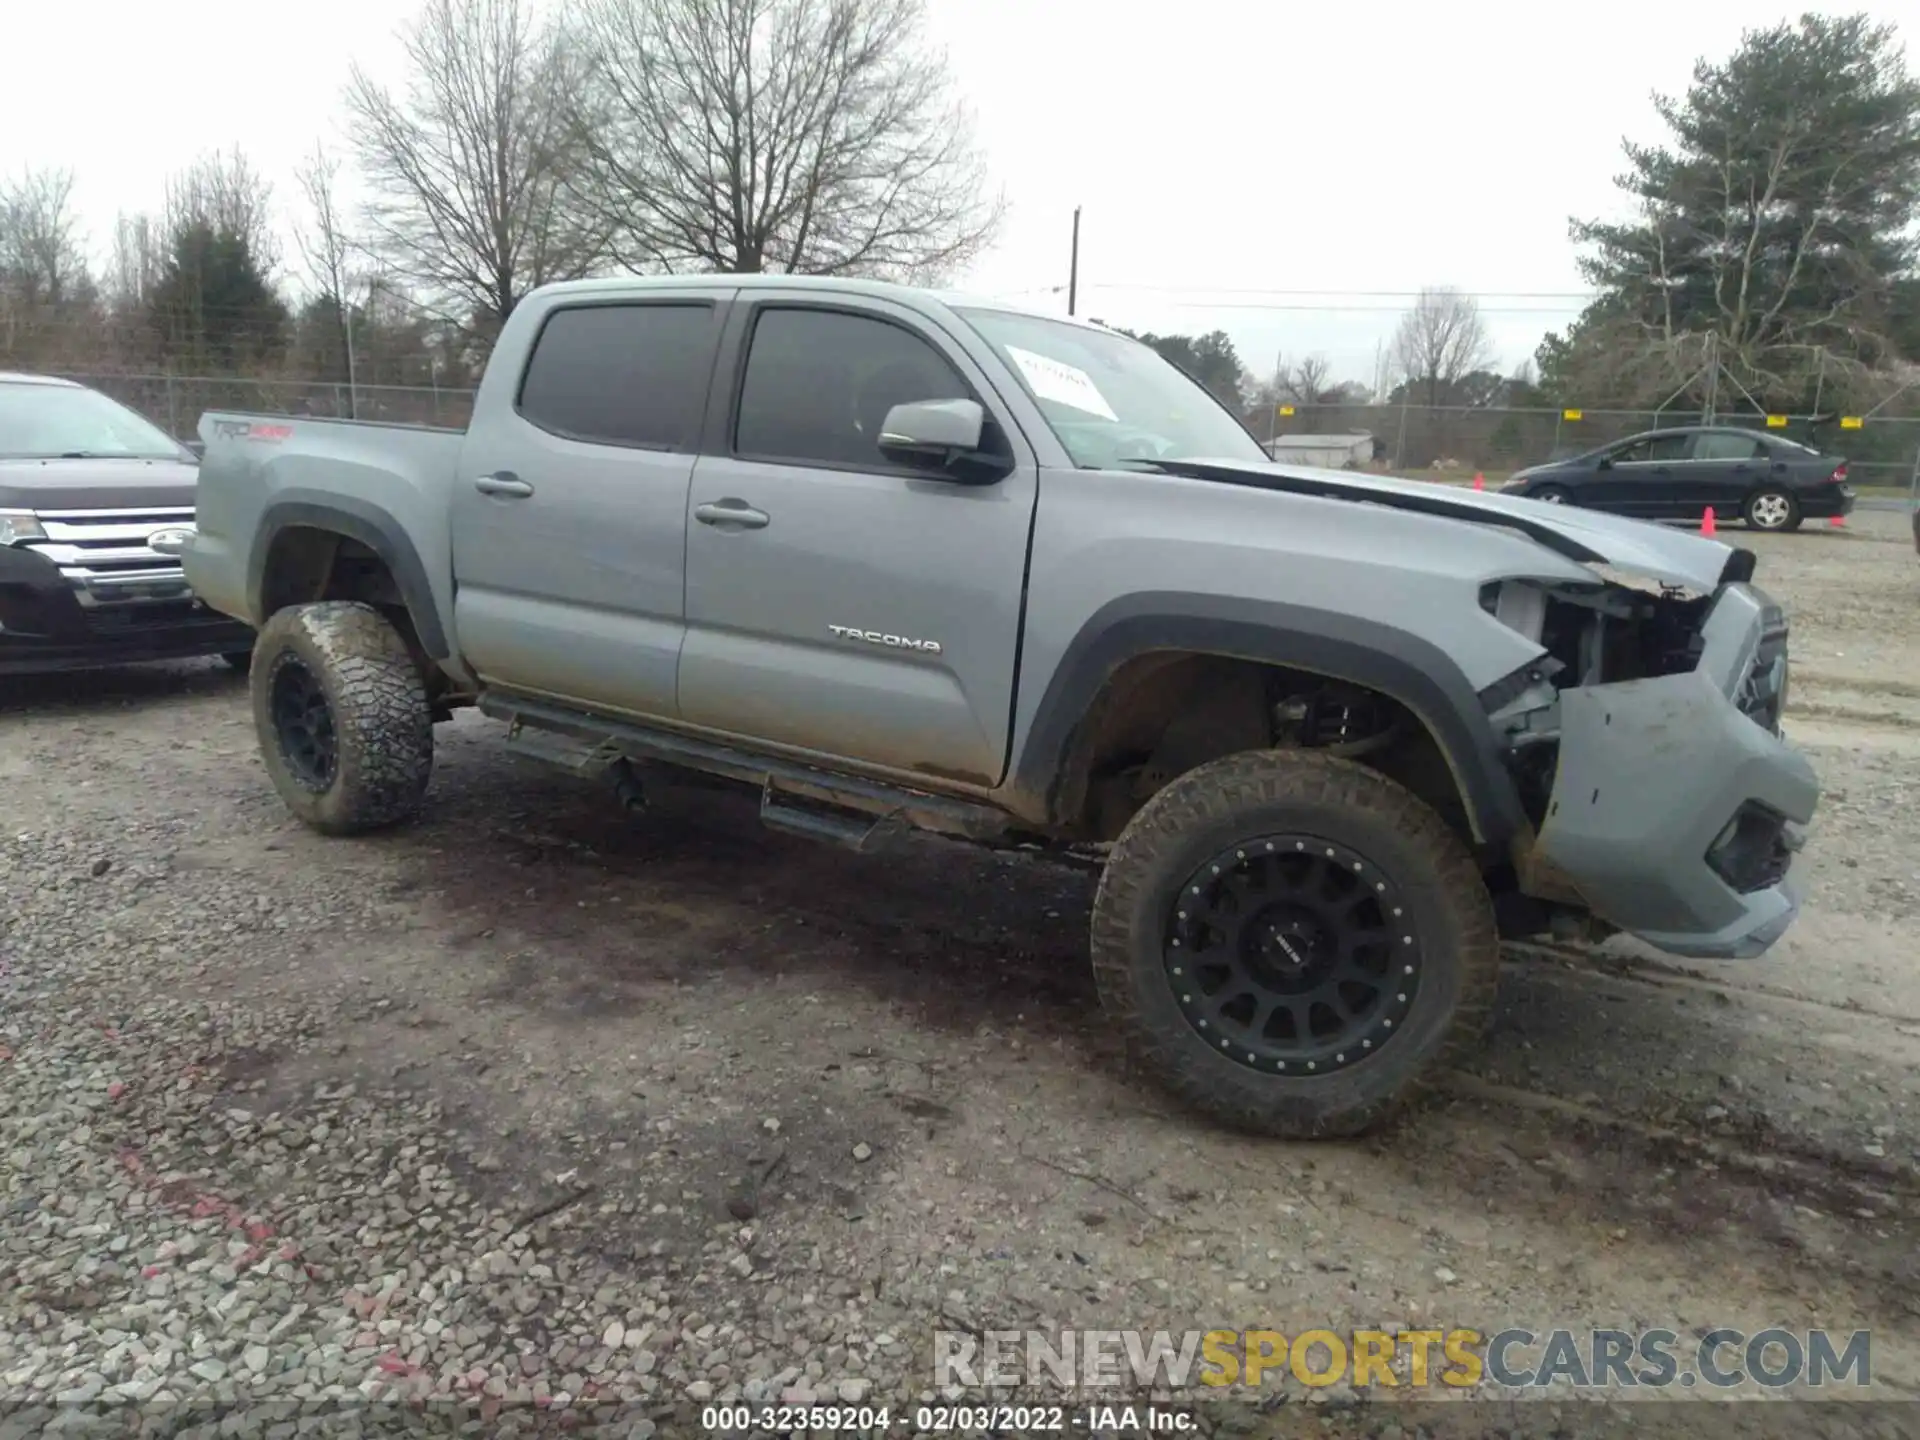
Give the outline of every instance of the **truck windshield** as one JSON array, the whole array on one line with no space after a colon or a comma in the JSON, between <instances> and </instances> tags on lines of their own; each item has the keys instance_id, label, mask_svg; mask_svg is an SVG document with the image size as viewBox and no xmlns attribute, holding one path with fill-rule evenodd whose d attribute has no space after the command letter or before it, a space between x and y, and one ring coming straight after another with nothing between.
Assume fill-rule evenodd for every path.
<instances>
[{"instance_id":1,"label":"truck windshield","mask_svg":"<svg viewBox=\"0 0 1920 1440\"><path fill-rule=\"evenodd\" d=\"M1147 345L1122 335L1017 313L967 307L957 312L991 344L1022 382L1065 449L1081 468L1135 468L1174 458L1207 458L1264 461L1268 458L1254 438L1219 401Z\"/></svg>"},{"instance_id":2,"label":"truck windshield","mask_svg":"<svg viewBox=\"0 0 1920 1440\"><path fill-rule=\"evenodd\" d=\"M0 459L96 458L143 458L179 460L183 449L158 428L129 409L93 390L41 384L0 383Z\"/></svg>"}]
</instances>

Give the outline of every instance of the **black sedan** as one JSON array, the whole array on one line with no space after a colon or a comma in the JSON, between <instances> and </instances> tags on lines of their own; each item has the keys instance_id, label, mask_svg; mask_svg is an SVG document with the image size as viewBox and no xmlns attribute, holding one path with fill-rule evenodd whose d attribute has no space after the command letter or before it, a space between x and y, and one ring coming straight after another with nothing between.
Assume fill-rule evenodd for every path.
<instances>
[{"instance_id":1,"label":"black sedan","mask_svg":"<svg viewBox=\"0 0 1920 1440\"><path fill-rule=\"evenodd\" d=\"M1717 517L1740 518L1752 529L1778 531L1797 529L1804 519L1848 515L1855 504L1844 458L1826 455L1783 437L1738 427L1694 426L1641 433L1574 457L1518 471L1501 490L1505 493L1647 519L1699 519L1711 505Z\"/></svg>"}]
</instances>

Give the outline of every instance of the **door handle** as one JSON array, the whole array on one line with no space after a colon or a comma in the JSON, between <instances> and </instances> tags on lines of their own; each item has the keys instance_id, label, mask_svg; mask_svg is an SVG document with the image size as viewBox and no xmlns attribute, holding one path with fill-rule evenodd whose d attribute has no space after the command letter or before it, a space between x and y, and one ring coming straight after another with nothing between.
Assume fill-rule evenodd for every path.
<instances>
[{"instance_id":1,"label":"door handle","mask_svg":"<svg viewBox=\"0 0 1920 1440\"><path fill-rule=\"evenodd\" d=\"M694 516L700 523L717 526L731 526L743 529L757 529L766 527L770 522L770 516L738 499L729 498L718 502L703 503L694 509Z\"/></svg>"},{"instance_id":2,"label":"door handle","mask_svg":"<svg viewBox=\"0 0 1920 1440\"><path fill-rule=\"evenodd\" d=\"M499 472L492 475L483 476L475 480L474 485L476 490L483 494L509 498L523 498L531 496L534 492L533 486L509 472Z\"/></svg>"}]
</instances>

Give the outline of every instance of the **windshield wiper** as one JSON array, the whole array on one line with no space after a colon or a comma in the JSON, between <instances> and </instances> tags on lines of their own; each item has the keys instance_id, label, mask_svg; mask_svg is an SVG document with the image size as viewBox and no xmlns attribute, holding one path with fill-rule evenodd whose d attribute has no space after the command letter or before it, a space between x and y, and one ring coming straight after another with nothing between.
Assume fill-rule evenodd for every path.
<instances>
[{"instance_id":1,"label":"windshield wiper","mask_svg":"<svg viewBox=\"0 0 1920 1440\"><path fill-rule=\"evenodd\" d=\"M1142 457L1122 457L1099 463L1082 463L1079 468L1086 469L1109 469L1136 470L1142 473L1169 473L1160 461Z\"/></svg>"}]
</instances>

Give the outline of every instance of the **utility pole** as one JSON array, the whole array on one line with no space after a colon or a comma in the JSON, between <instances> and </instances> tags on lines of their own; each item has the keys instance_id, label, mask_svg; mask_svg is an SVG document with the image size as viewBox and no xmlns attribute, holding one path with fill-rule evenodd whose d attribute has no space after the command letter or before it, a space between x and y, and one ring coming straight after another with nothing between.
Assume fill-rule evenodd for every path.
<instances>
[{"instance_id":1,"label":"utility pole","mask_svg":"<svg viewBox=\"0 0 1920 1440\"><path fill-rule=\"evenodd\" d=\"M1073 215L1069 286L1068 293L1068 316L1074 316L1076 312L1078 264L1081 207L1076 206Z\"/></svg>"},{"instance_id":2,"label":"utility pole","mask_svg":"<svg viewBox=\"0 0 1920 1440\"><path fill-rule=\"evenodd\" d=\"M1716 332L1709 331L1706 337L1706 345L1708 360L1706 379L1707 385L1704 408L1703 424L1711 426L1715 423L1720 365L1716 342Z\"/></svg>"}]
</instances>

